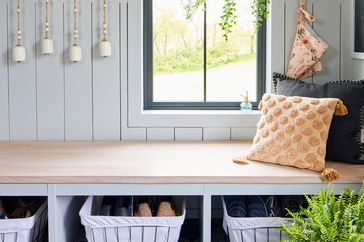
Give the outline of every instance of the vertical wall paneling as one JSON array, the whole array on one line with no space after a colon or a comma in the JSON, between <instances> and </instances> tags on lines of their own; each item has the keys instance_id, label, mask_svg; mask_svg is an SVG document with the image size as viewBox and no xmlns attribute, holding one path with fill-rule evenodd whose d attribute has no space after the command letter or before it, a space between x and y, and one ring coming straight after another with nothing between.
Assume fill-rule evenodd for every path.
<instances>
[{"instance_id":1,"label":"vertical wall paneling","mask_svg":"<svg viewBox=\"0 0 364 242\"><path fill-rule=\"evenodd\" d=\"M174 128L147 128L147 140L165 141L170 140L174 140Z\"/></svg>"},{"instance_id":2,"label":"vertical wall paneling","mask_svg":"<svg viewBox=\"0 0 364 242\"><path fill-rule=\"evenodd\" d=\"M203 128L203 140L207 141L224 140L230 140L231 138L230 132L230 128Z\"/></svg>"},{"instance_id":3,"label":"vertical wall paneling","mask_svg":"<svg viewBox=\"0 0 364 242\"><path fill-rule=\"evenodd\" d=\"M128 73L128 69L131 64L129 62L129 56L134 54L129 52L128 38L129 16L131 10L127 0L121 0L120 17L120 25L121 33L120 37L121 53L121 111L121 123L122 131L121 129L122 140L146 140L146 128L140 127L134 127L132 128L128 127L128 110L129 94L128 89L130 78ZM139 81L137 79L133 81Z\"/></svg>"},{"instance_id":4,"label":"vertical wall paneling","mask_svg":"<svg viewBox=\"0 0 364 242\"><path fill-rule=\"evenodd\" d=\"M120 70L120 128L120 137L122 141L125 136L124 131L126 131L127 125L127 110L128 104L127 99L128 91L127 93L128 81L128 74L127 67L128 69L127 58L127 18L128 20L127 13L128 9L127 8L127 0L123 0L119 5L119 40Z\"/></svg>"},{"instance_id":5,"label":"vertical wall paneling","mask_svg":"<svg viewBox=\"0 0 364 242\"><path fill-rule=\"evenodd\" d=\"M18 64L13 62L11 56L9 63L9 78L10 124L10 140L37 140L36 107L36 74L35 45L35 3L32 1L21 0L22 6L21 26L22 28L22 42L26 50L26 61ZM16 1L9 1L9 15L8 28L9 32L8 36L9 46L9 51L11 54L11 49L16 43L16 25L17 21L16 10Z\"/></svg>"},{"instance_id":6,"label":"vertical wall paneling","mask_svg":"<svg viewBox=\"0 0 364 242\"><path fill-rule=\"evenodd\" d=\"M236 141L245 140L243 141L249 140L253 140L254 136L256 132L256 129L254 128L231 128L231 140Z\"/></svg>"},{"instance_id":7,"label":"vertical wall paneling","mask_svg":"<svg viewBox=\"0 0 364 242\"><path fill-rule=\"evenodd\" d=\"M41 52L40 42L44 36L44 22L45 16L44 3L38 0L36 9L37 13L36 18L36 43L37 51L36 55L37 65L37 106L38 136L39 140L64 140L64 80L63 51L63 5L61 1L51 0L49 6L50 36L54 42L54 54L48 55L42 55Z\"/></svg>"},{"instance_id":8,"label":"vertical wall paneling","mask_svg":"<svg viewBox=\"0 0 364 242\"><path fill-rule=\"evenodd\" d=\"M364 60L359 59L355 59L352 64L353 76L354 79L364 79Z\"/></svg>"},{"instance_id":9,"label":"vertical wall paneling","mask_svg":"<svg viewBox=\"0 0 364 242\"><path fill-rule=\"evenodd\" d=\"M65 48L63 53L65 56L64 60L65 72L65 136L66 140L91 140L93 137L93 125L92 112L93 108L92 91L92 85L93 81L92 74L92 65L91 20L91 3L87 1L77 1L79 5L78 10L78 16L79 44L82 49L82 62L72 63L69 60L69 49L72 44L73 22L73 4L67 2L64 6L64 36Z\"/></svg>"},{"instance_id":10,"label":"vertical wall paneling","mask_svg":"<svg viewBox=\"0 0 364 242\"><path fill-rule=\"evenodd\" d=\"M284 25L285 33L284 39L285 47L284 49L285 53L284 52L285 59L285 71L286 71L288 64L293 45L296 33L297 28L296 19L297 13L297 9L299 5L299 0L294 1L290 0L285 0L285 4L284 8L285 14L284 22L285 26ZM276 36L276 38L280 38L282 37ZM305 5L308 7L309 3ZM275 58L274 55L273 58Z\"/></svg>"},{"instance_id":11,"label":"vertical wall paneling","mask_svg":"<svg viewBox=\"0 0 364 242\"><path fill-rule=\"evenodd\" d=\"M270 21L269 21L271 28L269 34L268 32L267 48L268 68L271 64L270 70L267 70L267 75L271 76L272 70L281 73L285 73L285 42L281 38L277 38L277 36L285 36L285 0L276 0L271 2L271 13L275 13L273 18L272 14L269 15Z\"/></svg>"},{"instance_id":12,"label":"vertical wall paneling","mask_svg":"<svg viewBox=\"0 0 364 242\"><path fill-rule=\"evenodd\" d=\"M131 109L128 110L128 116L129 120L132 112L140 112L142 108L143 105L140 104L141 98L137 95L132 95L136 92L138 92L143 89L143 73L142 75L143 67L143 63L142 59L143 51L142 47L143 43L143 22L141 14L140 14L143 10L143 1L129 1L127 5L128 11L128 22L127 20L128 30L127 36L128 38L128 53L127 57L128 65L128 101L129 103L133 103L133 105L141 108ZM133 84L133 88L131 88L131 83Z\"/></svg>"},{"instance_id":13,"label":"vertical wall paneling","mask_svg":"<svg viewBox=\"0 0 364 242\"><path fill-rule=\"evenodd\" d=\"M314 5L314 14L318 17L314 24L314 28L318 33L321 38L327 43L328 43L329 47L327 51L324 55L322 59L323 69L320 73L315 75L314 78L316 82L325 81L332 79L340 79L341 65L341 43L340 45L341 37L341 7L340 0L330 0L330 11L328 11L326 2L321 0L312 0Z\"/></svg>"},{"instance_id":14,"label":"vertical wall paneling","mask_svg":"<svg viewBox=\"0 0 364 242\"><path fill-rule=\"evenodd\" d=\"M0 24L0 33L4 33L0 35L0 140L9 140L9 119L8 100L9 96L8 95L8 64L7 66L9 50L8 52L7 27L7 22L8 8L7 10L8 5L6 1L0 1Z\"/></svg>"},{"instance_id":15,"label":"vertical wall paneling","mask_svg":"<svg viewBox=\"0 0 364 242\"><path fill-rule=\"evenodd\" d=\"M180 141L201 141L202 139L202 135L203 131L202 128L175 128L175 140Z\"/></svg>"},{"instance_id":16,"label":"vertical wall paneling","mask_svg":"<svg viewBox=\"0 0 364 242\"><path fill-rule=\"evenodd\" d=\"M108 39L112 45L112 56L105 58L99 56L98 49L98 43L101 39L102 35L102 17L103 19L102 1L93 1L93 5L92 22L93 66L93 120L94 140L120 140L120 72L119 65L120 67L119 34L119 3L115 1L108 1L107 14Z\"/></svg>"},{"instance_id":17,"label":"vertical wall paneling","mask_svg":"<svg viewBox=\"0 0 364 242\"><path fill-rule=\"evenodd\" d=\"M353 17L352 13L353 9L352 7L353 1L349 0L343 0L341 3L341 79L354 79L357 77L353 77L353 71L352 67L353 63L352 55L353 41L353 37L351 36L353 28Z\"/></svg>"}]
</instances>

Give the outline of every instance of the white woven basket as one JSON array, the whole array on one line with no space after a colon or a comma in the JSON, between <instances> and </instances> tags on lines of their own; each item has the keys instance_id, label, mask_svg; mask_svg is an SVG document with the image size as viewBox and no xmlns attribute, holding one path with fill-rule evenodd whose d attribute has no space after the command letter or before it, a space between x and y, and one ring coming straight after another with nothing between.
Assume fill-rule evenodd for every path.
<instances>
[{"instance_id":1,"label":"white woven basket","mask_svg":"<svg viewBox=\"0 0 364 242\"><path fill-rule=\"evenodd\" d=\"M231 217L228 215L224 198L222 196L223 212L223 226L225 231L228 235L231 242L262 242L260 241L269 242L278 242L286 238L285 232L280 230L283 224L289 225L288 219L279 217L249 217L239 218Z\"/></svg>"},{"instance_id":2,"label":"white woven basket","mask_svg":"<svg viewBox=\"0 0 364 242\"><path fill-rule=\"evenodd\" d=\"M34 215L28 218L16 219L0 219L0 241L5 242L42 242L43 240L47 223L47 202L44 202Z\"/></svg>"},{"instance_id":3,"label":"white woven basket","mask_svg":"<svg viewBox=\"0 0 364 242\"><path fill-rule=\"evenodd\" d=\"M80 211L81 222L85 227L87 240L90 242L163 242L178 242L180 231L185 218L185 201L176 201L177 211L180 211L182 215L175 217L128 217L106 216L92 216L95 212L99 210L102 205L103 197L94 197L90 196L86 201Z\"/></svg>"}]
</instances>

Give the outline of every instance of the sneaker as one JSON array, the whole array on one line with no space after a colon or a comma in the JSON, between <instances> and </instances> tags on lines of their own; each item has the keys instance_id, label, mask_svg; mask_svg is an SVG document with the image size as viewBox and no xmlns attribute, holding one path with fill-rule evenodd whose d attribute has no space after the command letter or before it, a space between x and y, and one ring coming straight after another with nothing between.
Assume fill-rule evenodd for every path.
<instances>
[{"instance_id":1,"label":"sneaker","mask_svg":"<svg viewBox=\"0 0 364 242\"><path fill-rule=\"evenodd\" d=\"M105 196L102 202L102 205L98 213L98 216L111 216L109 215L113 214L114 205L115 201L114 201L113 197L111 197L107 196L106 198Z\"/></svg>"},{"instance_id":2,"label":"sneaker","mask_svg":"<svg viewBox=\"0 0 364 242\"><path fill-rule=\"evenodd\" d=\"M247 211L247 216L250 217L267 217L268 215L267 209L264 200L259 196L248 196L246 203Z\"/></svg>"},{"instance_id":3,"label":"sneaker","mask_svg":"<svg viewBox=\"0 0 364 242\"><path fill-rule=\"evenodd\" d=\"M300 211L301 207L304 207L306 203L304 196L284 196L282 199L282 206L283 216L287 217L289 215L287 211L288 210L294 213Z\"/></svg>"},{"instance_id":4,"label":"sneaker","mask_svg":"<svg viewBox=\"0 0 364 242\"><path fill-rule=\"evenodd\" d=\"M7 219L8 217L8 215L7 215L2 203L2 199L0 197L0 219Z\"/></svg>"},{"instance_id":5,"label":"sneaker","mask_svg":"<svg viewBox=\"0 0 364 242\"><path fill-rule=\"evenodd\" d=\"M247 216L246 207L246 196L233 196L225 198L226 202L226 206L227 212L230 217L245 217Z\"/></svg>"},{"instance_id":6,"label":"sneaker","mask_svg":"<svg viewBox=\"0 0 364 242\"><path fill-rule=\"evenodd\" d=\"M115 209L114 216L122 216L126 217L127 216L131 216L130 210L129 208L131 199L129 198L131 197L120 196L115 198Z\"/></svg>"},{"instance_id":7,"label":"sneaker","mask_svg":"<svg viewBox=\"0 0 364 242\"><path fill-rule=\"evenodd\" d=\"M282 215L281 208L281 204L280 200L278 196L270 196L265 199L266 207L268 211L268 217L281 217Z\"/></svg>"}]
</instances>

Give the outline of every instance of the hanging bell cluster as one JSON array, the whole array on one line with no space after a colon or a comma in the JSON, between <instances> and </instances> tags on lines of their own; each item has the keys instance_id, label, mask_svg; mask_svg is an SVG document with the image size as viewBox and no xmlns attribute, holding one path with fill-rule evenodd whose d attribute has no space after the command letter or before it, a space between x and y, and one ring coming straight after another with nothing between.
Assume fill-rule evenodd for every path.
<instances>
[{"instance_id":1,"label":"hanging bell cluster","mask_svg":"<svg viewBox=\"0 0 364 242\"><path fill-rule=\"evenodd\" d=\"M76 63L76 62L80 62L82 59L82 50L80 46L78 44L78 37L77 18L78 11L77 4L77 0L74 0L73 9L73 46L70 47L69 53L70 61Z\"/></svg>"},{"instance_id":2,"label":"hanging bell cluster","mask_svg":"<svg viewBox=\"0 0 364 242\"><path fill-rule=\"evenodd\" d=\"M99 55L102 57L107 57L111 56L111 42L107 40L107 27L106 16L107 4L107 0L103 0L103 25L102 23L103 38L99 43L98 50L99 48Z\"/></svg>"},{"instance_id":3,"label":"hanging bell cluster","mask_svg":"<svg viewBox=\"0 0 364 242\"><path fill-rule=\"evenodd\" d=\"M49 36L49 13L49 0L44 0L45 8L45 14L44 33L44 37L41 42L41 50L42 54L47 55L53 54L54 52L54 45L53 41Z\"/></svg>"},{"instance_id":4,"label":"hanging bell cluster","mask_svg":"<svg viewBox=\"0 0 364 242\"><path fill-rule=\"evenodd\" d=\"M17 62L18 63L22 62L26 60L26 51L25 47L21 44L22 34L22 32L20 26L20 17L21 13L20 2L19 0L17 2L17 10L16 8L17 16L17 28L16 32L17 40L16 46L12 49L12 53L13 61Z\"/></svg>"},{"instance_id":5,"label":"hanging bell cluster","mask_svg":"<svg viewBox=\"0 0 364 242\"><path fill-rule=\"evenodd\" d=\"M77 0L73 0L73 41L72 45L69 50L69 60L74 63L82 61L82 49L78 42L79 32L77 23L78 13ZM44 0L45 21L44 22L44 32L42 40L40 42L40 46L41 54L46 55L50 55L54 53L54 42L50 35L49 8L50 0ZM21 13L20 0L17 0L17 6L16 10L17 16L17 23L16 36L17 40L15 45L12 50L12 57L13 61L18 63L26 61L26 50L22 43L22 33L20 21ZM111 56L112 51L111 44L107 37L108 32L107 19L107 0L102 0L103 17L102 28L102 38L98 45L98 52L101 57L107 57Z\"/></svg>"}]
</instances>

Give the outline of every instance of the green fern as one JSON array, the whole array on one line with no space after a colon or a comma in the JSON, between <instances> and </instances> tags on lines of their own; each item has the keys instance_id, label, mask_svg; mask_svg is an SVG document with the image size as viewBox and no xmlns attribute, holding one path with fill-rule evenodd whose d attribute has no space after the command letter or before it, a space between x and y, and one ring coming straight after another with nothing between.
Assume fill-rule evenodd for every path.
<instances>
[{"instance_id":1,"label":"green fern","mask_svg":"<svg viewBox=\"0 0 364 242\"><path fill-rule=\"evenodd\" d=\"M317 194L310 197L306 196L308 204L308 208L303 208L297 213L288 212L292 218L292 224L288 226L283 226L282 230L286 232L288 236L287 242L310 242L314 241L333 242L357 242L364 241L364 185L360 191L359 195L355 195L355 192L346 188L340 196L335 196L334 188L330 189L322 190Z\"/></svg>"}]
</instances>

